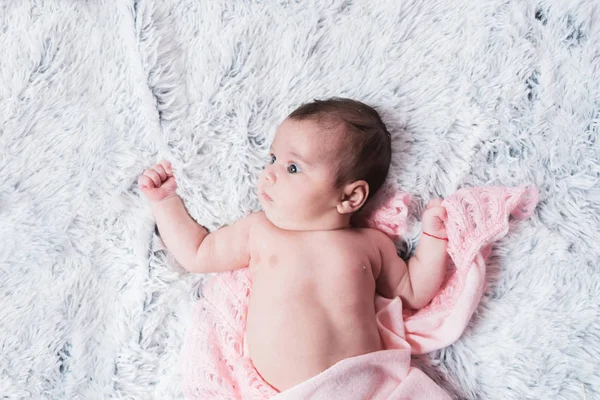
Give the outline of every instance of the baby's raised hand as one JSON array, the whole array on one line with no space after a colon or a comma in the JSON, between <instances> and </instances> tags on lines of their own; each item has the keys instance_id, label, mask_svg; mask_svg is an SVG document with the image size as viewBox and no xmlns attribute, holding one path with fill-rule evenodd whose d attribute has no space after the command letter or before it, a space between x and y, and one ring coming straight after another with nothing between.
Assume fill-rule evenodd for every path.
<instances>
[{"instance_id":1,"label":"baby's raised hand","mask_svg":"<svg viewBox=\"0 0 600 400\"><path fill-rule=\"evenodd\" d=\"M445 208L441 206L442 199L435 199L430 201L422 215L422 228L425 233L441 238L447 238L445 223L447 216Z\"/></svg>"},{"instance_id":2,"label":"baby's raised hand","mask_svg":"<svg viewBox=\"0 0 600 400\"><path fill-rule=\"evenodd\" d=\"M176 195L176 191L177 185L173 173L170 162L166 160L164 160L154 166L144 171L143 175L138 180L138 186L151 203L156 203Z\"/></svg>"}]
</instances>

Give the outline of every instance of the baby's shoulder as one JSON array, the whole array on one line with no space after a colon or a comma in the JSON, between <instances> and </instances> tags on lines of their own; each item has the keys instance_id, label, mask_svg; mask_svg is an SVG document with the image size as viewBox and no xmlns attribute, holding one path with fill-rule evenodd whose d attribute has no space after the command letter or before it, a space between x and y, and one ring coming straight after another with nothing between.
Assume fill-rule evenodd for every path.
<instances>
[{"instance_id":1,"label":"baby's shoulder","mask_svg":"<svg viewBox=\"0 0 600 400\"><path fill-rule=\"evenodd\" d=\"M245 225L246 225L252 229L265 225L267 221L267 219L263 211L257 211L259 212L254 212L249 214L242 218L242 221L243 219Z\"/></svg>"},{"instance_id":2,"label":"baby's shoulder","mask_svg":"<svg viewBox=\"0 0 600 400\"><path fill-rule=\"evenodd\" d=\"M379 230L373 228L359 227L351 228L353 234L362 239L366 239L377 242L386 239L390 240L384 233Z\"/></svg>"},{"instance_id":3,"label":"baby's shoulder","mask_svg":"<svg viewBox=\"0 0 600 400\"><path fill-rule=\"evenodd\" d=\"M381 252L387 252L391 251L396 252L396 245L393 239L383 232L377 229L369 228L357 228L357 232L359 236L361 242L368 245L371 249L376 249Z\"/></svg>"},{"instance_id":4,"label":"baby's shoulder","mask_svg":"<svg viewBox=\"0 0 600 400\"><path fill-rule=\"evenodd\" d=\"M225 226L220 229L226 228L231 231L240 232L244 234L249 234L255 230L259 226L264 223L265 218L262 212L253 212L241 218L237 219L234 223L229 226Z\"/></svg>"},{"instance_id":5,"label":"baby's shoulder","mask_svg":"<svg viewBox=\"0 0 600 400\"><path fill-rule=\"evenodd\" d=\"M363 249L364 247L371 248L379 248L384 240L387 238L385 234L375 229L367 228L352 228L346 229L342 237L347 244L348 245L356 247L358 249Z\"/></svg>"}]
</instances>

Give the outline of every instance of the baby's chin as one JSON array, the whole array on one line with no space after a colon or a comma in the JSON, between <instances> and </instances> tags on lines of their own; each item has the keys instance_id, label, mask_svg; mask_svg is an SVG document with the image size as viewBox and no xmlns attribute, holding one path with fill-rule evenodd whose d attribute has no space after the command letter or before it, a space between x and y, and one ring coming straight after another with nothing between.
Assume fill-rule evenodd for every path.
<instances>
[{"instance_id":1,"label":"baby's chin","mask_svg":"<svg viewBox=\"0 0 600 400\"><path fill-rule=\"evenodd\" d=\"M281 229L290 229L286 227L288 226L286 219L282 219L272 208L272 204L263 204L263 201L261 201L261 205L265 216L269 222L275 226Z\"/></svg>"},{"instance_id":2,"label":"baby's chin","mask_svg":"<svg viewBox=\"0 0 600 400\"><path fill-rule=\"evenodd\" d=\"M261 200L261 204L265 217L276 227L283 230L292 230L290 231L302 230L290 219L286 218L274 210L272 204L264 204Z\"/></svg>"}]
</instances>

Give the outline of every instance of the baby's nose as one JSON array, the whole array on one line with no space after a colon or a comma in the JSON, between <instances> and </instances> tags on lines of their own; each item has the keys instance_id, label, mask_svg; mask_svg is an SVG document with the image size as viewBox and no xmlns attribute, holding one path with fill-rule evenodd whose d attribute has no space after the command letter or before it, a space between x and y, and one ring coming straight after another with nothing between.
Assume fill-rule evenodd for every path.
<instances>
[{"instance_id":1,"label":"baby's nose","mask_svg":"<svg viewBox=\"0 0 600 400\"><path fill-rule=\"evenodd\" d=\"M271 170L267 169L265 172L265 180L271 183L275 183L276 181L276 177L275 173Z\"/></svg>"},{"instance_id":2,"label":"baby's nose","mask_svg":"<svg viewBox=\"0 0 600 400\"><path fill-rule=\"evenodd\" d=\"M265 168L264 172L265 180L270 183L272 184L276 182L276 174L273 165L269 165Z\"/></svg>"}]
</instances>

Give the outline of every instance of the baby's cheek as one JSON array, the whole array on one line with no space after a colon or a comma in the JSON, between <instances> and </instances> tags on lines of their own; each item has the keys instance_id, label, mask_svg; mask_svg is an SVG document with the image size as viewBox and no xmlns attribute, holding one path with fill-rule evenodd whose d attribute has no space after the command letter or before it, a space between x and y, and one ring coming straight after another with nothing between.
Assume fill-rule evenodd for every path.
<instances>
[{"instance_id":1,"label":"baby's cheek","mask_svg":"<svg viewBox=\"0 0 600 400\"><path fill-rule=\"evenodd\" d=\"M313 217L317 217L321 215L323 211L323 196L307 196L304 203L303 208L305 215Z\"/></svg>"}]
</instances>

